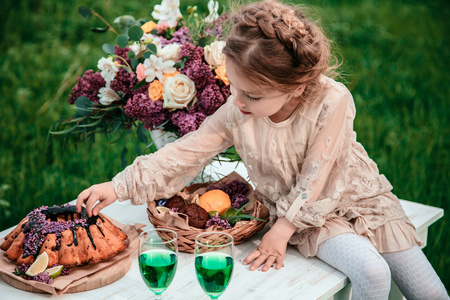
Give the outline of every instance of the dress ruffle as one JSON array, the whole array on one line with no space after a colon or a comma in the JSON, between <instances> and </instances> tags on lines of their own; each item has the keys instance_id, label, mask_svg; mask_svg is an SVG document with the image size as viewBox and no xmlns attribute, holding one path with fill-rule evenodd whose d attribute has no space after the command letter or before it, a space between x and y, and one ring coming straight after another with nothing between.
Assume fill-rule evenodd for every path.
<instances>
[{"instance_id":1,"label":"dress ruffle","mask_svg":"<svg viewBox=\"0 0 450 300\"><path fill-rule=\"evenodd\" d=\"M370 229L367 225L363 217L358 217L350 221L336 218L329 220L321 227L316 228L301 238L305 242L295 245L304 257L312 257L317 254L318 246L324 241L335 236L346 233L350 233L367 236L371 242L380 253L384 253L400 251L408 249L416 245L422 246L424 245L417 233L414 226L401 219L389 221L375 229Z\"/></svg>"}]
</instances>

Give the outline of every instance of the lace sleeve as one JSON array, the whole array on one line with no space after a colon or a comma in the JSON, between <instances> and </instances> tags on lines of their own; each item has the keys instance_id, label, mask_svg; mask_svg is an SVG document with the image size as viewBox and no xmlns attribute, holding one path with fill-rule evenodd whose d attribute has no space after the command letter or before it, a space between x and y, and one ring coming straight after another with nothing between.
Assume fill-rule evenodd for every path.
<instances>
[{"instance_id":1,"label":"lace sleeve","mask_svg":"<svg viewBox=\"0 0 450 300\"><path fill-rule=\"evenodd\" d=\"M153 154L137 157L134 162L113 178L114 187L120 201L131 199L132 204L143 204L154 199L165 198L169 198L186 186L210 161L214 156L232 146L232 140L227 129L227 105L223 105L216 113L206 119L197 131L189 133L176 141L167 145Z\"/></svg>"},{"instance_id":2,"label":"lace sleeve","mask_svg":"<svg viewBox=\"0 0 450 300\"><path fill-rule=\"evenodd\" d=\"M307 150L300 174L297 175L295 187L292 188L287 196L277 202L277 217L285 217L299 228L298 231L312 225L317 226L321 226L325 219L325 216L337 203L328 198L318 201L326 183L329 182L330 173L337 160L341 154L343 147L353 127L354 110L351 108L353 103L351 95L349 91L339 98L332 101L329 99L324 104L317 122L317 134ZM344 188L344 182L338 180L335 189L338 193L342 193Z\"/></svg>"}]
</instances>

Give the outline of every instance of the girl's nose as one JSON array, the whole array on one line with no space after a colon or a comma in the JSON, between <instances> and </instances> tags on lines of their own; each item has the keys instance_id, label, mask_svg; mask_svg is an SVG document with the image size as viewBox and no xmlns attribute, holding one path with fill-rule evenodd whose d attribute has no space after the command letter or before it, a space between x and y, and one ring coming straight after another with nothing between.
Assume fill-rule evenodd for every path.
<instances>
[{"instance_id":1,"label":"girl's nose","mask_svg":"<svg viewBox=\"0 0 450 300\"><path fill-rule=\"evenodd\" d=\"M241 107L241 108L245 106L245 105L240 96L235 93L234 95L233 93L233 105L238 106L236 107Z\"/></svg>"}]
</instances>

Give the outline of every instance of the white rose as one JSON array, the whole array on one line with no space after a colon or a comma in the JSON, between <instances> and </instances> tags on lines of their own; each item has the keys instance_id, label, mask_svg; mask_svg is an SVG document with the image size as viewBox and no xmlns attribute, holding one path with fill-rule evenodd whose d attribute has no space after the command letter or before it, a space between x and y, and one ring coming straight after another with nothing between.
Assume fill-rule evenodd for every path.
<instances>
[{"instance_id":1,"label":"white rose","mask_svg":"<svg viewBox=\"0 0 450 300\"><path fill-rule=\"evenodd\" d=\"M181 49L179 44L174 43L172 44L166 45L166 46L160 49L158 49L157 56L161 58L164 62L165 61L169 60L176 61L180 58L179 57Z\"/></svg>"},{"instance_id":2,"label":"white rose","mask_svg":"<svg viewBox=\"0 0 450 300\"><path fill-rule=\"evenodd\" d=\"M194 104L197 99L195 98L196 94L195 84L190 78L182 74L178 74L173 77L165 79L164 84L164 102L163 107L170 109L179 109L187 107L190 104Z\"/></svg>"},{"instance_id":3,"label":"white rose","mask_svg":"<svg viewBox=\"0 0 450 300\"><path fill-rule=\"evenodd\" d=\"M225 47L226 43L225 41L216 41L211 44L204 47L204 55L205 59L209 65L215 67L219 67L224 64L225 60L225 56L222 52L223 48Z\"/></svg>"}]
</instances>

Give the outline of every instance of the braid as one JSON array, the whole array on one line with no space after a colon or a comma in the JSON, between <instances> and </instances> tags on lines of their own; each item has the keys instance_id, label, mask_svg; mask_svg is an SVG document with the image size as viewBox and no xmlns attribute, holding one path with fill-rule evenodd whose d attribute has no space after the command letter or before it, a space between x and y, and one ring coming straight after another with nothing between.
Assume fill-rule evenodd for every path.
<instances>
[{"instance_id":1,"label":"braid","mask_svg":"<svg viewBox=\"0 0 450 300\"><path fill-rule=\"evenodd\" d=\"M247 5L238 13L234 14L231 19L233 24L232 30L227 42L224 52L227 56L259 74L260 83L278 83L280 90L295 90L299 84L307 84L308 93L317 82L320 75L329 70L330 52L329 42L319 27L313 22L307 19L303 13L296 9L279 3L273 0L267 0L262 2Z\"/></svg>"}]
</instances>

